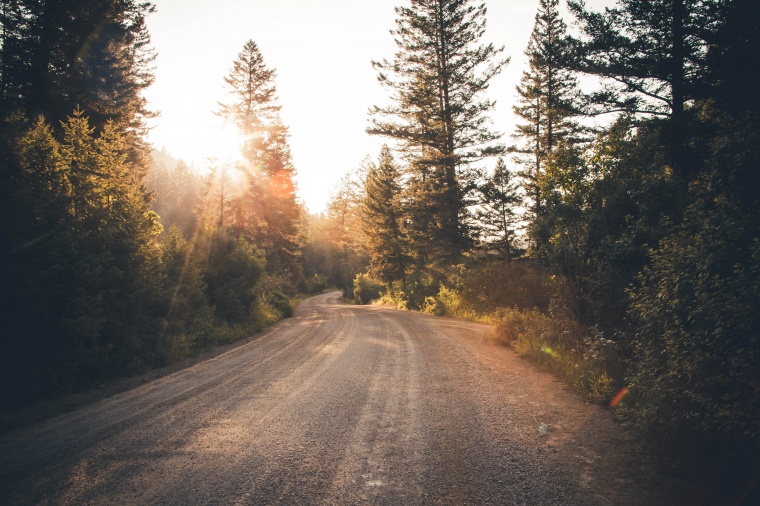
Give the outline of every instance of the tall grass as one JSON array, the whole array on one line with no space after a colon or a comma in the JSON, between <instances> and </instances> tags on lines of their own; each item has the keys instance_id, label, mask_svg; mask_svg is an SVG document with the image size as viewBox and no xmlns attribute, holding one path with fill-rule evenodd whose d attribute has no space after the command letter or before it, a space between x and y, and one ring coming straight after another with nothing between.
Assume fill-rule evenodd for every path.
<instances>
[{"instance_id":1,"label":"tall grass","mask_svg":"<svg viewBox=\"0 0 760 506\"><path fill-rule=\"evenodd\" d=\"M537 364L541 368L564 379L588 400L595 403L608 403L622 384L623 368L614 342L606 338L593 328L584 328L571 318L544 313L536 308L530 309L501 309L493 316L495 323L490 338L494 342L511 347L515 352Z\"/></svg>"}]
</instances>

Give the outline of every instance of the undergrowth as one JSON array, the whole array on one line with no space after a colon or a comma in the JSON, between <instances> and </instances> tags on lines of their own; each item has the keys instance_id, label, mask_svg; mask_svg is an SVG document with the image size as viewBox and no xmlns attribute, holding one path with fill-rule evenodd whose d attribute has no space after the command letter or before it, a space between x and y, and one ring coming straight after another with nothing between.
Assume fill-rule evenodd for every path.
<instances>
[{"instance_id":1,"label":"undergrowth","mask_svg":"<svg viewBox=\"0 0 760 506\"><path fill-rule=\"evenodd\" d=\"M529 309L502 309L492 316L494 323L489 339L495 343L511 347L514 351L535 363L541 368L563 378L589 401L600 404L609 403L622 384L623 370L618 351L614 342L605 338L596 328L585 328L569 318L545 313L535 308Z\"/></svg>"},{"instance_id":2,"label":"undergrowth","mask_svg":"<svg viewBox=\"0 0 760 506\"><path fill-rule=\"evenodd\" d=\"M529 263L493 260L458 267L450 273L445 281L440 283L437 293L425 297L422 305L416 309L429 314L459 318L492 325L492 329L487 338L492 342L509 347L541 368L562 378L590 402L602 404L609 403L622 386L625 373L620 350L614 341L606 337L598 328L582 326L575 316L573 298L562 279L550 275ZM399 289L385 291L379 302L407 309L409 296Z\"/></svg>"}]
</instances>

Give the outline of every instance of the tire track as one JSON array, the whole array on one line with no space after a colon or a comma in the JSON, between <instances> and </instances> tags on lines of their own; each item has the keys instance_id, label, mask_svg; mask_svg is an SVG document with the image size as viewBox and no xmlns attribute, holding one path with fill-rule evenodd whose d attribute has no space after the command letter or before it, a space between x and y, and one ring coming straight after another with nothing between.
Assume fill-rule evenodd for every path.
<instances>
[{"instance_id":1,"label":"tire track","mask_svg":"<svg viewBox=\"0 0 760 506\"><path fill-rule=\"evenodd\" d=\"M486 326L377 307L339 305L337 292L304 300L293 317L246 344L210 360L73 413L0 436L0 504L371 504L386 505L409 504L689 504L663 492L655 477L635 471L626 461L633 452L602 411L564 392L552 378L536 371L502 348L490 347L481 342ZM535 426L538 417L549 420L550 436L541 439Z\"/></svg>"}]
</instances>

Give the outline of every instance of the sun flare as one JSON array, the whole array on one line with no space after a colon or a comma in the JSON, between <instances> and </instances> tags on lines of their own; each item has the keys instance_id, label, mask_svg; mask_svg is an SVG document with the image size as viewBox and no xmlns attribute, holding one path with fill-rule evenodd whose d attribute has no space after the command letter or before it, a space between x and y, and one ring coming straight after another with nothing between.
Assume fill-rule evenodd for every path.
<instances>
[{"instance_id":1,"label":"sun flare","mask_svg":"<svg viewBox=\"0 0 760 506\"><path fill-rule=\"evenodd\" d=\"M224 170L220 172L220 177L224 177L224 182L225 190L230 197L238 198L242 196L248 191L249 181L246 173L240 165L241 164L234 164L224 168Z\"/></svg>"},{"instance_id":2,"label":"sun flare","mask_svg":"<svg viewBox=\"0 0 760 506\"><path fill-rule=\"evenodd\" d=\"M230 163L242 160L242 149L244 142L244 138L233 128L229 126L225 126L213 130L213 134L210 134L207 145L208 151L207 157L222 163Z\"/></svg>"}]
</instances>

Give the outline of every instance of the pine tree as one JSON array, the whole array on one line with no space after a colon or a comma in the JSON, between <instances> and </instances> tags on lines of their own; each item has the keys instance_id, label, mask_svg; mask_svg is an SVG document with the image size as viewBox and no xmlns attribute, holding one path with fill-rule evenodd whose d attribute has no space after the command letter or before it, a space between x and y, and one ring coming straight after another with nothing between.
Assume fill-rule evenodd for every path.
<instances>
[{"instance_id":1,"label":"pine tree","mask_svg":"<svg viewBox=\"0 0 760 506\"><path fill-rule=\"evenodd\" d=\"M25 2L30 21L30 32L24 35L34 41L30 63L30 78L24 83L25 111L31 118L43 113L49 121L65 120L68 112L78 105L90 116L91 123L99 130L109 119L135 127L139 126L141 116L148 114L141 91L153 82L151 66L153 58L144 18L155 9L150 3L131 0L100 2L89 0L68 1L52 0L37 2L29 0Z\"/></svg>"},{"instance_id":2,"label":"pine tree","mask_svg":"<svg viewBox=\"0 0 760 506\"><path fill-rule=\"evenodd\" d=\"M481 189L482 197L481 204L478 214L478 218L482 228L481 234L488 243L494 245L506 259L515 256L517 249L515 245L515 235L519 218L515 211L521 203L521 198L518 192L518 188L513 175L502 158L500 157L491 177Z\"/></svg>"},{"instance_id":3,"label":"pine tree","mask_svg":"<svg viewBox=\"0 0 760 506\"><path fill-rule=\"evenodd\" d=\"M392 61L373 62L380 83L392 91L395 105L371 108L372 120L367 132L396 140L414 174L409 180L417 186L412 194L426 214L420 236L426 236L426 242L415 249L429 251L435 260L443 264L456 262L472 242L472 217L469 207L473 201L475 182L480 176L473 164L485 158L502 152L502 146L495 143L500 136L489 129L487 116L494 103L481 97L492 78L499 73L508 61L498 59L502 49L479 42L485 30L486 6L467 0L412 0L410 7L397 7L397 28L393 32L399 50Z\"/></svg>"},{"instance_id":4,"label":"pine tree","mask_svg":"<svg viewBox=\"0 0 760 506\"><path fill-rule=\"evenodd\" d=\"M41 114L53 124L67 121L68 114L77 107L86 112L95 131L99 132L108 121L114 121L127 137L129 168L139 178L145 177L149 164L149 149L144 139L146 132L145 119L154 115L148 108L141 92L153 82L153 62L155 58L146 25L146 18L154 9L151 3L137 0L123 0L104 2L89 0L64 1L60 0L9 0L1 4L0 19L2 34L0 73L0 113L2 117L18 112L33 120Z\"/></svg>"},{"instance_id":5,"label":"pine tree","mask_svg":"<svg viewBox=\"0 0 760 506\"><path fill-rule=\"evenodd\" d=\"M608 8L602 13L587 11L582 1L569 0L569 8L581 24L586 39L578 42L582 57L577 63L578 70L604 78L608 85L595 95L596 102L603 107L599 112L623 111L681 118L688 101L701 94L698 90L704 86L705 72L706 38L715 27L716 2L712 0L618 0L617 8Z\"/></svg>"},{"instance_id":6,"label":"pine tree","mask_svg":"<svg viewBox=\"0 0 760 506\"><path fill-rule=\"evenodd\" d=\"M230 234L228 229L221 228L214 231L209 238L208 251L204 273L204 280L209 301L214 308L217 320L231 324L248 324L255 323L254 307L258 298L257 286L264 270L264 260L257 255L252 245L242 237L236 237Z\"/></svg>"},{"instance_id":7,"label":"pine tree","mask_svg":"<svg viewBox=\"0 0 760 506\"><path fill-rule=\"evenodd\" d=\"M163 312L164 318L156 348L157 357L160 363L166 363L184 356L208 343L209 338L207 326L213 311L208 302L194 243L187 240L178 226L173 223L167 230L161 248L161 279L166 295L166 306Z\"/></svg>"},{"instance_id":8,"label":"pine tree","mask_svg":"<svg viewBox=\"0 0 760 506\"><path fill-rule=\"evenodd\" d=\"M587 11L583 2L571 0L569 4L570 10L579 20L585 38L574 41L579 57L575 59L574 67L581 72L602 78L603 87L592 95L591 115L623 111L645 117L659 117L667 120L662 141L666 148L667 162L682 180L681 193L685 193L689 174L698 171L699 159L687 145L690 110L696 112L709 98L710 89L707 53L720 22L722 8L718 0L618 0L617 8L607 8L603 13Z\"/></svg>"},{"instance_id":9,"label":"pine tree","mask_svg":"<svg viewBox=\"0 0 760 506\"><path fill-rule=\"evenodd\" d=\"M296 273L297 269L296 262L299 251L299 234L300 210L296 198L294 178L295 172L288 142L288 130L279 117L280 106L277 102L275 79L276 71L267 67L257 45L253 40L248 40L234 62L229 75L225 77L230 101L219 103L219 109L216 113L234 124L244 137L242 153L245 162L241 169L246 173L247 191L231 203L235 217L234 228L267 252L267 268L271 271Z\"/></svg>"},{"instance_id":10,"label":"pine tree","mask_svg":"<svg viewBox=\"0 0 760 506\"><path fill-rule=\"evenodd\" d=\"M66 158L49 125L40 119L30 127L5 140L10 149L2 154L8 159L8 180L0 189L3 193L2 208L4 219L0 224L3 239L0 243L2 278L3 322L7 330L2 337L3 352L0 367L0 398L5 406L25 402L27 397L37 398L43 393L57 390L68 378L59 382L61 374L57 365L61 355L67 352L66 339L61 334L61 320L66 313L66 302L71 295L70 283L75 274L71 264L74 242L71 217L72 191Z\"/></svg>"},{"instance_id":11,"label":"pine tree","mask_svg":"<svg viewBox=\"0 0 760 506\"><path fill-rule=\"evenodd\" d=\"M140 182L130 171L128 138L114 122L107 122L98 136L81 111L76 111L64 125L62 149L68 162L73 198L72 210L74 239L76 255L69 260L77 273L72 283L63 323L71 339L71 360L80 366L78 381L83 381L88 374L105 375L126 371L148 359L143 353L153 345L151 340L157 330L153 312L159 302L159 288L155 279L158 257L155 241L161 229L157 215L149 210ZM79 346L89 349L88 354L77 351Z\"/></svg>"},{"instance_id":12,"label":"pine tree","mask_svg":"<svg viewBox=\"0 0 760 506\"><path fill-rule=\"evenodd\" d=\"M370 255L370 271L389 288L393 287L394 282L400 282L402 291L405 284L406 270L409 263L405 233L401 230L404 213L402 208L400 174L389 147L385 144L380 151L377 164L370 165L365 184L365 195L362 207L362 220Z\"/></svg>"},{"instance_id":13,"label":"pine tree","mask_svg":"<svg viewBox=\"0 0 760 506\"><path fill-rule=\"evenodd\" d=\"M107 122L98 136L81 111L76 111L63 126L63 142L56 139L51 128L42 120L16 139L11 156L14 168L3 209L15 218L3 226L4 244L2 254L12 275L8 279L20 307L9 315L9 327L17 329L20 342L10 343L11 355L19 363L11 368L20 375L13 380L19 395L35 396L77 386L150 362L150 351L156 331L155 310L159 304L160 290L154 276L158 263L155 240L160 230L157 216L149 210L140 184L130 169L127 138L113 122Z\"/></svg>"},{"instance_id":14,"label":"pine tree","mask_svg":"<svg viewBox=\"0 0 760 506\"><path fill-rule=\"evenodd\" d=\"M253 40L248 40L234 62L230 73L224 78L230 98L229 102L219 102L219 109L216 114L232 122L244 136L261 137L265 128L269 126L279 112L281 108L276 102L277 98L275 85L276 71L267 67L258 46ZM248 143L244 149L249 149L256 144ZM250 154L244 153L247 158Z\"/></svg>"},{"instance_id":15,"label":"pine tree","mask_svg":"<svg viewBox=\"0 0 760 506\"><path fill-rule=\"evenodd\" d=\"M298 270L297 266L300 249L300 219L301 209L298 203L294 178L295 173L288 141L288 130L277 117L270 127L267 146L262 152L261 170L265 177L264 197L262 215L265 226L259 229L259 241L269 253L267 267L269 272L288 272L295 274Z\"/></svg>"},{"instance_id":16,"label":"pine tree","mask_svg":"<svg viewBox=\"0 0 760 506\"><path fill-rule=\"evenodd\" d=\"M569 47L565 23L561 20L558 10L559 0L540 0L539 6L528 47L525 52L529 60L529 69L524 72L520 83L517 87L519 102L514 111L522 123L518 124L514 137L521 143L511 148L517 162L524 167L521 175L530 205L531 218L540 221L546 197L540 191L549 158L560 143L566 141L570 142L582 139L580 128L573 118L578 112L578 94L576 77L566 68Z\"/></svg>"}]
</instances>

